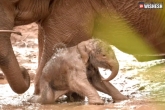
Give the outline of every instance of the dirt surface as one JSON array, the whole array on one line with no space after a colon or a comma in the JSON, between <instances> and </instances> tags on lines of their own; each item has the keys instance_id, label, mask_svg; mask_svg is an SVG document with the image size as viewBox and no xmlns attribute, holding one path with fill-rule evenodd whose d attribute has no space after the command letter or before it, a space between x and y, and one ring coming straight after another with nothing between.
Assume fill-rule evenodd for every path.
<instances>
[{"instance_id":1,"label":"dirt surface","mask_svg":"<svg viewBox=\"0 0 165 110\"><path fill-rule=\"evenodd\" d=\"M139 62L131 55L122 52L113 46L112 46L117 56L120 66L120 70L118 75L115 79L111 81L115 87L117 87L122 93L131 99L117 103L113 103L111 96L99 92L101 98L105 101L105 105L88 105L87 98L84 102L74 103L68 103L64 101L59 102L55 104L49 105L42 105L35 103L28 103L27 100L33 93L34 88L33 81L35 73L36 73L38 57L38 52L37 27L35 23L25 26L18 27L15 29L21 32L23 36L12 34L12 37L11 37L13 48L20 65L21 65L28 69L31 77L31 85L28 91L23 94L18 95L13 92L7 83L6 79L0 79L0 110L7 110L11 109L22 110L47 110L51 109L62 110L164 110L165 106L165 94L164 96L165 88L165 82L164 84L165 78L165 59L157 60L146 62ZM110 72L101 68L100 69L103 76L106 77L110 74Z\"/></svg>"}]
</instances>

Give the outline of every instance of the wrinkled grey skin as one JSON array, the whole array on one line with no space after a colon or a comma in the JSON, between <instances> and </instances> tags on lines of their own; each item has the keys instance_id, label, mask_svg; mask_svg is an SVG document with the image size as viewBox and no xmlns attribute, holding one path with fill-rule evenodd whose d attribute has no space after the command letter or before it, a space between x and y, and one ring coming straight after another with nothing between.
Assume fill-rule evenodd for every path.
<instances>
[{"instance_id":1,"label":"wrinkled grey skin","mask_svg":"<svg viewBox=\"0 0 165 110\"><path fill-rule=\"evenodd\" d=\"M35 79L35 89L34 94L40 94L40 78L42 74L42 71L46 63L51 57L53 53L53 45L60 42L65 43L67 47L76 45L82 41L90 39L93 35L95 31L95 27L99 26L98 25L97 20L99 18L113 17L112 13L119 15L127 22L130 27L140 34L143 39L147 45L151 45L158 53L165 53L165 26L162 21L163 21L164 13L160 14L155 13L159 10L151 10L139 9L138 4L139 0L126 0L122 1L118 0L65 0L0 0L0 30L12 30L14 26L25 25L34 22L38 23L39 29L39 33L38 37L39 43L39 61L38 70ZM22 71L20 67L13 51L10 39L10 33L0 33L0 67L6 76L9 83L13 90L17 93L23 93L28 89L29 85L27 78L22 77ZM114 46L118 47L119 45L127 52L131 52L135 51L134 46L130 47L119 43ZM151 1L149 0L140 0L143 1ZM122 39L118 39L118 41L122 41ZM159 9L160 13L163 10ZM109 39L111 36L109 34Z\"/></svg>"},{"instance_id":2,"label":"wrinkled grey skin","mask_svg":"<svg viewBox=\"0 0 165 110\"><path fill-rule=\"evenodd\" d=\"M103 104L103 102L100 98L96 90L96 89L100 91L108 94L111 95L114 100L124 100L128 98L126 97L119 92L109 81L110 80L114 78L117 74L119 69L119 65L114 53L110 46L106 44L100 40L96 39L89 39L91 40L84 41L79 44L76 46L68 48L58 49L57 51L48 62L44 68L43 71L40 82L41 86L40 85L41 92L40 96L34 96L28 101L32 102L36 102L44 104L53 103L59 98L59 96L63 95L70 92L75 92L80 95L85 96L87 96L90 104ZM101 67L112 70L112 75L111 75L106 79L101 78L101 76L98 70L98 67Z\"/></svg>"}]
</instances>

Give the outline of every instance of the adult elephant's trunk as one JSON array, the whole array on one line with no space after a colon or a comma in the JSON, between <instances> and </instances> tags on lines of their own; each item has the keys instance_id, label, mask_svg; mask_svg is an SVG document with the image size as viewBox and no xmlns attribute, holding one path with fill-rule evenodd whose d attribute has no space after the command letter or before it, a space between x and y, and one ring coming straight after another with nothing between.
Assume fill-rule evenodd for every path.
<instances>
[{"instance_id":1,"label":"adult elephant's trunk","mask_svg":"<svg viewBox=\"0 0 165 110\"><path fill-rule=\"evenodd\" d=\"M10 39L10 33L4 33L6 32L2 33L4 32L0 33L0 67L4 73L7 79L7 80L13 91L19 94L24 93L29 87L30 83L30 79L29 74L28 74L26 69L22 67L20 68L15 56L14 52L13 51Z\"/></svg>"},{"instance_id":2,"label":"adult elephant's trunk","mask_svg":"<svg viewBox=\"0 0 165 110\"><path fill-rule=\"evenodd\" d=\"M117 60L114 60L108 63L110 67L111 73L111 75L107 78L106 79L102 78L103 81L109 81L116 77L117 73L118 75L119 68L119 64Z\"/></svg>"}]
</instances>

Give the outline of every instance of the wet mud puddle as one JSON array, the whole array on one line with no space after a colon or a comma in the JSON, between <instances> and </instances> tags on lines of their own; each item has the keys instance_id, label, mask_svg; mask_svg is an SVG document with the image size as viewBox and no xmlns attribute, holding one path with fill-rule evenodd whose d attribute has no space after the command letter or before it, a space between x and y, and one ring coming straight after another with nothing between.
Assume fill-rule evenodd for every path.
<instances>
[{"instance_id":1,"label":"wet mud puddle","mask_svg":"<svg viewBox=\"0 0 165 110\"><path fill-rule=\"evenodd\" d=\"M3 80L0 80L0 110L164 110L165 108L165 81L164 83L165 77L165 64L161 64L147 69L125 69L127 70L120 69L119 75L112 81L111 81L123 94L128 96L130 99L128 100L115 103L112 102L111 97L103 93L99 93L101 97L105 101L105 105L88 105L87 99L83 102L72 103L68 103L64 101L62 102L49 105L43 105L36 103L28 103L27 100L33 93L34 87L33 82L31 85L28 91L23 94L19 95L14 93L10 88L8 84Z\"/></svg>"},{"instance_id":2,"label":"wet mud puddle","mask_svg":"<svg viewBox=\"0 0 165 110\"><path fill-rule=\"evenodd\" d=\"M105 105L88 105L87 99L83 102L72 103L68 103L64 101L57 103L49 105L43 105L36 103L28 103L27 100L33 93L34 89L34 86L32 82L31 85L29 89L23 94L19 95L13 92L7 83L7 81L0 79L0 110L165 110L165 63L165 59L146 62L139 62L131 55L124 53L117 49L118 48L113 47L115 53L120 65L120 69L119 73L116 78L111 81L112 84L123 94L129 97L131 99L117 103L113 103L111 97L103 93L98 92L101 97L105 101ZM35 71L37 67L37 37L35 38L29 39L27 36L26 42L31 42L30 46L26 46L21 47L15 43L14 48L15 53L18 59L19 63L29 70L29 73L35 73ZM103 76L107 76L111 73L103 69L99 69L102 71ZM22 42L18 42L18 44L20 43Z\"/></svg>"}]
</instances>

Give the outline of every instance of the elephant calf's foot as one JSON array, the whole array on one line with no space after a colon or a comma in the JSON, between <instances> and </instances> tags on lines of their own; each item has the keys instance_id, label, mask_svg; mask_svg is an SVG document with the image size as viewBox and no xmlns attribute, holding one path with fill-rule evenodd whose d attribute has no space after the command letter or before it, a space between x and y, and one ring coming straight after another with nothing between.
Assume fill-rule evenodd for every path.
<instances>
[{"instance_id":1,"label":"elephant calf's foot","mask_svg":"<svg viewBox=\"0 0 165 110\"><path fill-rule=\"evenodd\" d=\"M99 99L95 99L97 100L89 100L89 104L94 105L103 105L104 104L103 100Z\"/></svg>"},{"instance_id":2,"label":"elephant calf's foot","mask_svg":"<svg viewBox=\"0 0 165 110\"><path fill-rule=\"evenodd\" d=\"M5 78L4 74L0 73L0 79L5 79Z\"/></svg>"},{"instance_id":3,"label":"elephant calf's foot","mask_svg":"<svg viewBox=\"0 0 165 110\"><path fill-rule=\"evenodd\" d=\"M128 100L129 98L121 94L116 94L116 95L112 97L114 101L115 102L113 103L118 102L125 100Z\"/></svg>"},{"instance_id":4,"label":"elephant calf's foot","mask_svg":"<svg viewBox=\"0 0 165 110\"><path fill-rule=\"evenodd\" d=\"M27 100L27 101L31 103L41 103L40 98L40 96L34 95Z\"/></svg>"}]
</instances>

